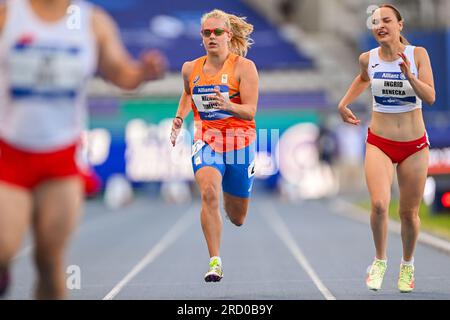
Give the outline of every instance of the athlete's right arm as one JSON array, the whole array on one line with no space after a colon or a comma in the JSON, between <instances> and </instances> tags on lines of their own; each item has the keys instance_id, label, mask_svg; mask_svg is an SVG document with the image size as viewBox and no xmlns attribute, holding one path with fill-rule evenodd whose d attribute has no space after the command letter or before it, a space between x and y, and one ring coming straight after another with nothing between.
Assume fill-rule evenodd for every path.
<instances>
[{"instance_id":1,"label":"athlete's right arm","mask_svg":"<svg viewBox=\"0 0 450 320\"><path fill-rule=\"evenodd\" d=\"M118 26L109 14L104 10L99 7L95 7L93 17L93 30L96 37L99 50L99 69L102 76L117 86L124 89L135 89L144 82L161 78L165 73L167 61L165 57L157 51L151 50L144 52L138 61L132 58L126 49L120 37Z\"/></svg>"},{"instance_id":2,"label":"athlete's right arm","mask_svg":"<svg viewBox=\"0 0 450 320\"><path fill-rule=\"evenodd\" d=\"M2 34L3 30L6 20L6 6L3 4L1 4L0 7L0 37Z\"/></svg>"},{"instance_id":3,"label":"athlete's right arm","mask_svg":"<svg viewBox=\"0 0 450 320\"><path fill-rule=\"evenodd\" d=\"M175 146L177 138L183 123L185 119L191 110L191 103L192 97L190 89L190 78L194 65L194 61L184 63L181 71L184 84L184 89L180 99L178 109L175 117L173 121L171 133L171 141L173 146Z\"/></svg>"},{"instance_id":4,"label":"athlete's right arm","mask_svg":"<svg viewBox=\"0 0 450 320\"><path fill-rule=\"evenodd\" d=\"M355 125L359 125L361 122L353 113L348 106L366 90L370 84L370 78L367 70L369 61L369 57L370 53L367 52L360 55L359 59L359 63L361 71L354 80L351 85L347 92L338 105L338 109L341 116L344 122L349 123Z\"/></svg>"}]
</instances>

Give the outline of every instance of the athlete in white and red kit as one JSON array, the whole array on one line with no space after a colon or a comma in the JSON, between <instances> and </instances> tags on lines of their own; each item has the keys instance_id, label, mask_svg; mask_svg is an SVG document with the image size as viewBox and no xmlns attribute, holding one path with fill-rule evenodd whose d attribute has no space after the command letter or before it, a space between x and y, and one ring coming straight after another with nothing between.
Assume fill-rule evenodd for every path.
<instances>
[{"instance_id":1,"label":"athlete in white and red kit","mask_svg":"<svg viewBox=\"0 0 450 320\"><path fill-rule=\"evenodd\" d=\"M20 248L23 237L31 223L34 236L34 257L37 269L37 283L34 296L39 299L60 299L65 297L64 251L79 219L83 197L83 185L78 158L81 135L86 125L86 91L87 83L97 70L107 80L124 89L134 89L146 81L160 78L165 71L166 59L155 50L144 53L139 61L134 61L126 51L120 39L115 23L105 11L84 1L56 0L10 0L0 6L0 295L5 293L10 281L10 267L14 257Z\"/></svg>"}]
</instances>

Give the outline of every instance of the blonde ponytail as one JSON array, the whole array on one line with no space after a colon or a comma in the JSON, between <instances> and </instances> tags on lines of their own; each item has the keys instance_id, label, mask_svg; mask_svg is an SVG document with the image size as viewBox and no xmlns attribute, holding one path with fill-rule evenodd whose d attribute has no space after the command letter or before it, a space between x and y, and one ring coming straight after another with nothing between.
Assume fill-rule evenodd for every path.
<instances>
[{"instance_id":1,"label":"blonde ponytail","mask_svg":"<svg viewBox=\"0 0 450 320\"><path fill-rule=\"evenodd\" d=\"M410 45L409 40L408 42L407 38L402 35L400 35L400 42L405 45Z\"/></svg>"},{"instance_id":2,"label":"blonde ponytail","mask_svg":"<svg viewBox=\"0 0 450 320\"><path fill-rule=\"evenodd\" d=\"M245 21L246 17L238 17L234 15L228 14L229 18L231 27L231 31L233 34L231 41L231 49L234 53L245 57L249 49L253 43L253 40L249 37L253 31L254 27L250 24Z\"/></svg>"},{"instance_id":3,"label":"blonde ponytail","mask_svg":"<svg viewBox=\"0 0 450 320\"><path fill-rule=\"evenodd\" d=\"M254 42L250 37L250 36L254 29L253 25L246 22L246 17L239 17L233 14L229 14L219 9L216 9L202 16L201 22L202 26L208 18L215 18L222 19L233 36L230 43L230 51L238 55L245 57L249 49Z\"/></svg>"}]
</instances>

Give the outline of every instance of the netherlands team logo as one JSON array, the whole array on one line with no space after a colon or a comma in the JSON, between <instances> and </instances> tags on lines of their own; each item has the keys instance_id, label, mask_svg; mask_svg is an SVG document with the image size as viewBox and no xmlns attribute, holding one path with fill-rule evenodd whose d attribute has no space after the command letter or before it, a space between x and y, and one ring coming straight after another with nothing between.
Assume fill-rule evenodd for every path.
<instances>
[{"instance_id":1,"label":"netherlands team logo","mask_svg":"<svg viewBox=\"0 0 450 320\"><path fill-rule=\"evenodd\" d=\"M222 78L221 80L222 84L227 84L228 82L228 74L222 74Z\"/></svg>"}]
</instances>

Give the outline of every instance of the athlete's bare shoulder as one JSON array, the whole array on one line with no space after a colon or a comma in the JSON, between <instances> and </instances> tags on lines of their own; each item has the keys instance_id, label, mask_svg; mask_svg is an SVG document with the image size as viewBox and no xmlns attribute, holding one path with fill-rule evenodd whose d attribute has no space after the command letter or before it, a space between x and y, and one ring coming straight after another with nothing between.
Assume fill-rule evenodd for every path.
<instances>
[{"instance_id":1,"label":"athlete's bare shoulder","mask_svg":"<svg viewBox=\"0 0 450 320\"><path fill-rule=\"evenodd\" d=\"M104 30L108 28L107 26L111 24L112 20L106 11L100 7L92 4L92 23L95 35L101 34Z\"/></svg>"},{"instance_id":2,"label":"athlete's bare shoulder","mask_svg":"<svg viewBox=\"0 0 450 320\"><path fill-rule=\"evenodd\" d=\"M109 13L101 7L92 4L92 21L93 31L96 37L98 42L105 41L110 41L111 37L115 38L118 37L118 27L116 23Z\"/></svg>"},{"instance_id":3,"label":"athlete's bare shoulder","mask_svg":"<svg viewBox=\"0 0 450 320\"><path fill-rule=\"evenodd\" d=\"M188 71L192 71L194 67L197 60L191 60L193 61L188 61L184 62L183 67L182 65L182 70Z\"/></svg>"},{"instance_id":4,"label":"athlete's bare shoulder","mask_svg":"<svg viewBox=\"0 0 450 320\"><path fill-rule=\"evenodd\" d=\"M110 15L106 12L106 10L99 6L91 3L93 15L94 19L100 19L100 22L102 22L102 19L111 19Z\"/></svg>"},{"instance_id":5,"label":"athlete's bare shoulder","mask_svg":"<svg viewBox=\"0 0 450 320\"><path fill-rule=\"evenodd\" d=\"M362 53L359 57L359 62L361 66L367 68L369 63L370 55L370 51L369 51Z\"/></svg>"},{"instance_id":6,"label":"athlete's bare shoulder","mask_svg":"<svg viewBox=\"0 0 450 320\"><path fill-rule=\"evenodd\" d=\"M257 79L258 77L258 73L256 65L253 61L247 58L240 56L237 59L235 70L235 75L239 82L243 77L250 76Z\"/></svg>"},{"instance_id":7,"label":"athlete's bare shoulder","mask_svg":"<svg viewBox=\"0 0 450 320\"><path fill-rule=\"evenodd\" d=\"M426 48L425 47L417 46L414 48L414 52L419 54L423 54L428 53Z\"/></svg>"},{"instance_id":8,"label":"athlete's bare shoulder","mask_svg":"<svg viewBox=\"0 0 450 320\"><path fill-rule=\"evenodd\" d=\"M6 21L6 5L4 4L0 4L0 33L2 32Z\"/></svg>"},{"instance_id":9,"label":"athlete's bare shoulder","mask_svg":"<svg viewBox=\"0 0 450 320\"><path fill-rule=\"evenodd\" d=\"M190 77L194 69L195 64L198 59L194 60L185 62L182 67L182 73L183 79L188 80Z\"/></svg>"},{"instance_id":10,"label":"athlete's bare shoulder","mask_svg":"<svg viewBox=\"0 0 450 320\"><path fill-rule=\"evenodd\" d=\"M255 63L251 60L245 57L239 56L237 59L237 64L239 68L245 68L256 69L256 67Z\"/></svg>"},{"instance_id":11,"label":"athlete's bare shoulder","mask_svg":"<svg viewBox=\"0 0 450 320\"><path fill-rule=\"evenodd\" d=\"M417 60L422 61L424 59L429 59L429 55L427 49L423 47L415 47L414 50L414 55L416 59Z\"/></svg>"},{"instance_id":12,"label":"athlete's bare shoulder","mask_svg":"<svg viewBox=\"0 0 450 320\"><path fill-rule=\"evenodd\" d=\"M360 55L359 60L360 70L361 78L366 81L370 81L370 77L368 73L368 68L370 57L370 51L366 52L365 52Z\"/></svg>"}]
</instances>

